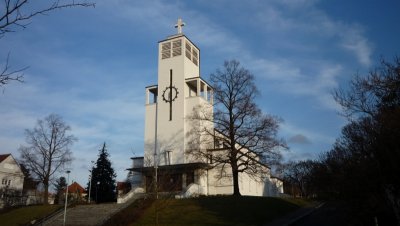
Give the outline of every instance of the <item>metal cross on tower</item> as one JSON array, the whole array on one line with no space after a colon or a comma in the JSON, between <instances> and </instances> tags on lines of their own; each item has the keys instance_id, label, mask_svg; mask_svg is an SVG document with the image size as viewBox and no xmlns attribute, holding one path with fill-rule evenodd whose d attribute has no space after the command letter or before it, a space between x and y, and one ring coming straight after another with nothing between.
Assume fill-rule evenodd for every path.
<instances>
[{"instance_id":1,"label":"metal cross on tower","mask_svg":"<svg viewBox=\"0 0 400 226\"><path fill-rule=\"evenodd\" d=\"M182 34L182 27L186 25L185 24L182 20L183 19L179 18L176 25L175 24L175 28L177 28L178 32L178 34Z\"/></svg>"}]
</instances>

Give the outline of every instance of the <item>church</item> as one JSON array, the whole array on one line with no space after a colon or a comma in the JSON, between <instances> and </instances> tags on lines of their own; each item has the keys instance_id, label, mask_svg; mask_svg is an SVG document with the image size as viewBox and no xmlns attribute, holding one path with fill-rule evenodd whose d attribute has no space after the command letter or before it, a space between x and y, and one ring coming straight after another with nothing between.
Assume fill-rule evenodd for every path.
<instances>
[{"instance_id":1,"label":"church","mask_svg":"<svg viewBox=\"0 0 400 226\"><path fill-rule=\"evenodd\" d=\"M155 191L160 192L174 192L177 197L189 197L201 195L226 195L233 194L233 184L230 168L226 166L222 169L214 166L211 158L198 159L190 155L188 150L193 147L191 131L195 125L191 122L190 115L199 106L213 115L213 87L200 76L200 49L181 31L184 24L180 18L176 24L177 34L168 37L158 43L158 84L147 86L145 90L145 120L144 143L144 157L132 157L132 166L129 170L129 179L132 189L127 195L140 192L151 193ZM278 196L283 193L283 184L281 180L272 176L269 167L264 164L265 174L256 179L244 173L239 174L239 186L241 195L260 196ZM197 148L205 148L200 141ZM213 129L213 125L209 122L208 126ZM202 141L202 136L197 138Z\"/></svg>"}]
</instances>

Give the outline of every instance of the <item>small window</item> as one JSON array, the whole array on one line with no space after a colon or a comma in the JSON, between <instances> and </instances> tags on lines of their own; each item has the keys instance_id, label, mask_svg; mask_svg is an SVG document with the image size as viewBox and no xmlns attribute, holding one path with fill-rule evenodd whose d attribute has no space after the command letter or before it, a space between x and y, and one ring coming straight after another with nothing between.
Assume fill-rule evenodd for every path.
<instances>
[{"instance_id":1,"label":"small window","mask_svg":"<svg viewBox=\"0 0 400 226\"><path fill-rule=\"evenodd\" d=\"M10 186L11 182L11 180L8 180L8 186Z\"/></svg>"}]
</instances>

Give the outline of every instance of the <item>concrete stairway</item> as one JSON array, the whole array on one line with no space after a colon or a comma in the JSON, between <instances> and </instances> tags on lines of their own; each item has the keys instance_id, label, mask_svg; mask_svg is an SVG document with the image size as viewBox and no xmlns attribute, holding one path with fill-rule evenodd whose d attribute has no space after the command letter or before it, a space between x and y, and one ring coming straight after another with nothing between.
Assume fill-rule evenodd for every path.
<instances>
[{"instance_id":1,"label":"concrete stairway","mask_svg":"<svg viewBox=\"0 0 400 226\"><path fill-rule=\"evenodd\" d=\"M71 226L95 226L100 225L106 221L110 216L127 206L124 204L96 204L94 205L79 205L73 208L67 209L66 221L66 225ZM42 225L55 226L63 226L64 212L62 212L43 223Z\"/></svg>"},{"instance_id":2,"label":"concrete stairway","mask_svg":"<svg viewBox=\"0 0 400 226\"><path fill-rule=\"evenodd\" d=\"M128 200L124 203L120 204L115 203L103 204L83 205L79 205L72 208L67 208L66 221L66 226L100 226L113 215L125 208L131 204L136 200L145 196L145 194L135 194ZM62 211L57 214L43 222L39 222L34 225L58 226L62 226L64 217L64 211Z\"/></svg>"}]
</instances>

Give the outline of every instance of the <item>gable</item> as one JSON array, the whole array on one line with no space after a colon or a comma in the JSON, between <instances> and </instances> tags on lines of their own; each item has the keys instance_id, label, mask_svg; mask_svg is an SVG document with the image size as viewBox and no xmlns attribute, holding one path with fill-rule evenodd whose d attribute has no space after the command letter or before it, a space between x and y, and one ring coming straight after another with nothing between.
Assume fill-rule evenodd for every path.
<instances>
[{"instance_id":1,"label":"gable","mask_svg":"<svg viewBox=\"0 0 400 226\"><path fill-rule=\"evenodd\" d=\"M23 173L19 165L12 155L10 154L6 154L4 155L0 155L0 172L7 173L19 174L23 175Z\"/></svg>"}]
</instances>

